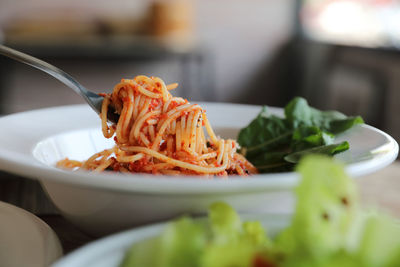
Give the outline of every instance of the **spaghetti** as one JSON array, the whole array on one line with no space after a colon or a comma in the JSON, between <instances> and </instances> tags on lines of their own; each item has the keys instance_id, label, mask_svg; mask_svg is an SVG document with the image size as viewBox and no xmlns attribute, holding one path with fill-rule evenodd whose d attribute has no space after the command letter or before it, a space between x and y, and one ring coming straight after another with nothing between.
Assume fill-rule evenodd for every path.
<instances>
[{"instance_id":1,"label":"spaghetti","mask_svg":"<svg viewBox=\"0 0 400 267\"><path fill-rule=\"evenodd\" d=\"M114 88L112 94L103 94L104 98L100 115L103 135L107 138L114 137L116 145L112 148L95 154L83 162L66 159L57 162L58 167L99 171L109 170L134 173L147 173L173 175L185 174L194 175L219 175L223 176L233 174L244 175L257 173L257 169L241 155L236 153L237 143L232 139L225 140L216 136L207 118L205 111L198 104L191 104L185 99L178 97L173 97L169 91L176 88L179 84L166 85L159 77L137 76L133 79L123 79ZM120 115L117 124L111 124L106 120L110 105ZM204 133L203 125L208 135Z\"/></svg>"}]
</instances>

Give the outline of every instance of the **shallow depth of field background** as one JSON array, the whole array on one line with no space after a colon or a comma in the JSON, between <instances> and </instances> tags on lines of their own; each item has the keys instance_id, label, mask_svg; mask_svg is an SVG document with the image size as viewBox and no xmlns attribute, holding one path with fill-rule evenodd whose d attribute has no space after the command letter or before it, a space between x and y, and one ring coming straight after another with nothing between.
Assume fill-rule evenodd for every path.
<instances>
[{"instance_id":1,"label":"shallow depth of field background","mask_svg":"<svg viewBox=\"0 0 400 267\"><path fill-rule=\"evenodd\" d=\"M400 128L396 114L400 111L396 104L400 99L400 1L390 0L373 1L337 0L155 0L80 1L76 0L1 0L0 5L0 40L5 44L44 59L68 72L89 89L99 92L110 92L115 84L122 78L130 78L139 74L160 76L167 82L177 82L181 85L175 94L197 101L230 102L282 106L295 95L304 96L314 106L325 109L337 109L349 115L361 114L366 122L382 129L399 139ZM44 107L80 103L84 102L69 89L45 74L24 65L2 58L0 62L0 112L4 114Z\"/></svg>"}]
</instances>

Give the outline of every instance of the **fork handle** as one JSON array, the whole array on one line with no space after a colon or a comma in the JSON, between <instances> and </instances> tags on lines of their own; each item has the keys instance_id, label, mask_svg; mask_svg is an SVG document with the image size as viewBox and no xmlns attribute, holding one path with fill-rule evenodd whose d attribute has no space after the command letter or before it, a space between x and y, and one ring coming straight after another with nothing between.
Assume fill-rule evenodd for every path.
<instances>
[{"instance_id":1,"label":"fork handle","mask_svg":"<svg viewBox=\"0 0 400 267\"><path fill-rule=\"evenodd\" d=\"M0 54L38 69L52 76L73 90L85 99L86 102L98 113L100 113L101 107L102 102L104 98L99 95L88 90L73 78L72 76L58 68L44 61L24 53L0 44Z\"/></svg>"}]
</instances>

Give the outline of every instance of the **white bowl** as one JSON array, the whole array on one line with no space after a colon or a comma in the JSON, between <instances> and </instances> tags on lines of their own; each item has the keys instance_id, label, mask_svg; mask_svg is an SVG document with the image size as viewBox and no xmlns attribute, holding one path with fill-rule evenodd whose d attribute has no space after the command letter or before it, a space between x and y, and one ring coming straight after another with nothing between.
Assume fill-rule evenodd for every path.
<instances>
[{"instance_id":1,"label":"white bowl","mask_svg":"<svg viewBox=\"0 0 400 267\"><path fill-rule=\"evenodd\" d=\"M85 267L89 266L104 267L119 267L127 250L133 245L149 238L154 237L160 234L167 223L161 223L126 231L110 236L91 243L67 255L55 263L50 267ZM288 215L276 214L250 214L241 216L242 220L260 221L270 237L274 236L290 224L290 218Z\"/></svg>"},{"instance_id":2,"label":"white bowl","mask_svg":"<svg viewBox=\"0 0 400 267\"><path fill-rule=\"evenodd\" d=\"M66 157L81 160L88 158L91 154L112 145L111 141L104 138L101 134L99 117L85 104L44 109L20 113L0 118L0 124L7 129L0 132L0 169L39 180L51 199L64 216L88 233L96 235L102 235L133 226L167 219L185 213L201 214L205 212L210 204L216 201L225 201L241 212L291 212L293 205L292 189L299 181L296 173L261 174L248 179L235 177L227 179L201 179L187 176L175 177L144 175L126 175L108 172L99 174L79 171L75 172L58 169L54 166L55 162ZM368 125L358 125L337 138L339 140L347 140L350 144L350 149L336 157L345 162L349 173L355 177L372 172L384 167L392 162L398 154L398 145L393 138L381 131ZM206 110L215 131L223 137L236 137L238 130L249 123L260 111L260 106L211 103L200 103ZM282 114L282 109L270 109L275 114Z\"/></svg>"}]
</instances>

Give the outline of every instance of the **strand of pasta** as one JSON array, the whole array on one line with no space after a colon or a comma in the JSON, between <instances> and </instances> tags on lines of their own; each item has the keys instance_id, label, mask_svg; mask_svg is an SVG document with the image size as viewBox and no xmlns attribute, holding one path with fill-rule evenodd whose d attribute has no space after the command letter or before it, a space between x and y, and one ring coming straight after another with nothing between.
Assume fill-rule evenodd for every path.
<instances>
[{"instance_id":1,"label":"strand of pasta","mask_svg":"<svg viewBox=\"0 0 400 267\"><path fill-rule=\"evenodd\" d=\"M121 147L122 150L127 151L133 152L144 153L151 156L168 163L173 164L180 167L202 173L218 173L223 172L227 168L228 162L228 153L224 153L224 155L223 164L219 167L204 167L178 160L168 157L158 152L151 149L145 147L129 146L124 146L126 147Z\"/></svg>"},{"instance_id":2,"label":"strand of pasta","mask_svg":"<svg viewBox=\"0 0 400 267\"><path fill-rule=\"evenodd\" d=\"M110 99L109 97L105 97L102 104L102 111L100 115L101 119L102 130L103 134L106 138L111 138L114 134L115 131L114 128L108 126L107 121L108 108L110 104Z\"/></svg>"}]
</instances>

